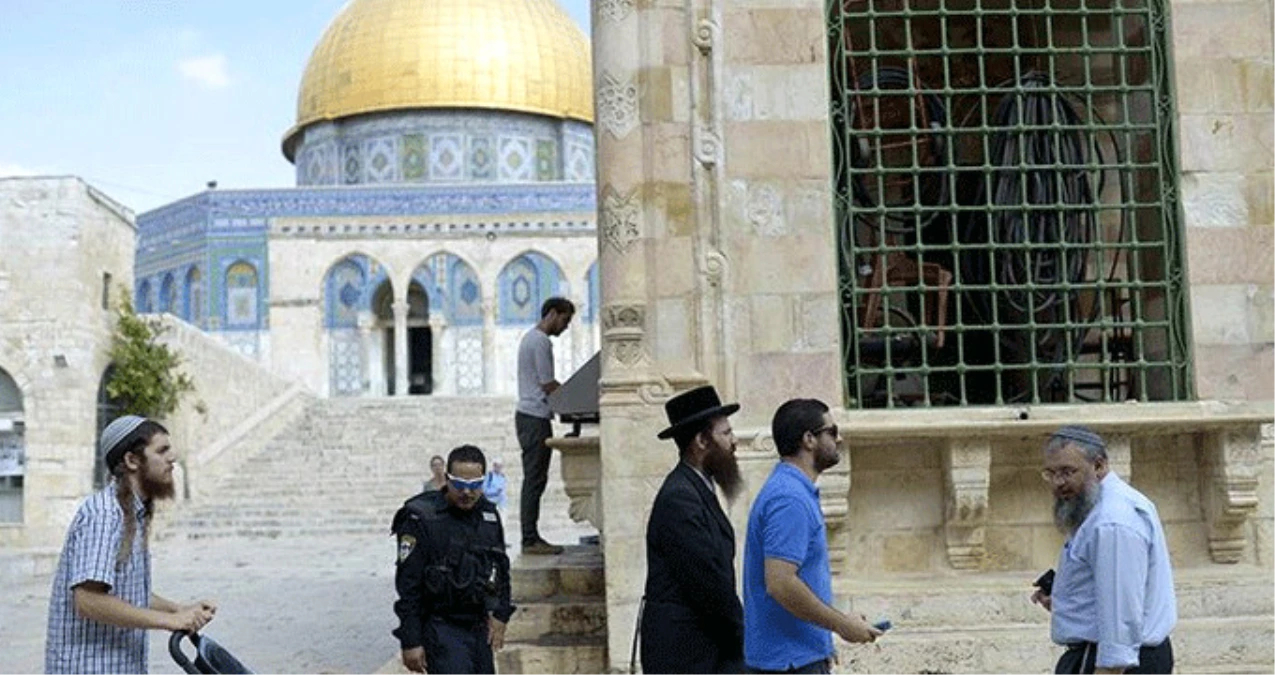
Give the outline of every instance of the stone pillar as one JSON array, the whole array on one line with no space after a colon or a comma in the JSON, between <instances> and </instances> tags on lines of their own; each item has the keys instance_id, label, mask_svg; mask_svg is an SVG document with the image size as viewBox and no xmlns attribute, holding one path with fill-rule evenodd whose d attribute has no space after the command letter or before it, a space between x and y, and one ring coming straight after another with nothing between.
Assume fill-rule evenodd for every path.
<instances>
[{"instance_id":1,"label":"stone pillar","mask_svg":"<svg viewBox=\"0 0 1275 675\"><path fill-rule=\"evenodd\" d=\"M483 308L483 327L482 340L483 362L483 391L488 394L497 394L496 377L494 372L496 332L497 328L496 319L496 307L497 299L494 294L484 299ZM512 395L517 396L516 387Z\"/></svg>"},{"instance_id":2,"label":"stone pillar","mask_svg":"<svg viewBox=\"0 0 1275 675\"><path fill-rule=\"evenodd\" d=\"M359 339L360 373L362 395L369 395L372 386L371 357L371 344L374 320L370 314L360 314L357 319Z\"/></svg>"},{"instance_id":3,"label":"stone pillar","mask_svg":"<svg viewBox=\"0 0 1275 675\"><path fill-rule=\"evenodd\" d=\"M409 308L408 302L399 299L392 304L392 309L394 321L394 349L395 379L393 392L386 392L398 396L407 396L409 387L408 376L408 352L407 319Z\"/></svg>"},{"instance_id":4,"label":"stone pillar","mask_svg":"<svg viewBox=\"0 0 1275 675\"><path fill-rule=\"evenodd\" d=\"M455 336L447 334L446 318L440 314L430 313L428 321L431 339L430 372L426 375L432 379L431 393L453 395L459 393L458 380L458 369L460 361L457 354L457 341Z\"/></svg>"},{"instance_id":5,"label":"stone pillar","mask_svg":"<svg viewBox=\"0 0 1275 675\"><path fill-rule=\"evenodd\" d=\"M1215 563L1236 563L1242 560L1248 544L1248 521L1258 508L1258 473L1261 467L1261 433L1259 425L1254 424L1247 427L1213 430L1205 434L1200 460L1200 489L1208 530L1210 555Z\"/></svg>"}]
</instances>

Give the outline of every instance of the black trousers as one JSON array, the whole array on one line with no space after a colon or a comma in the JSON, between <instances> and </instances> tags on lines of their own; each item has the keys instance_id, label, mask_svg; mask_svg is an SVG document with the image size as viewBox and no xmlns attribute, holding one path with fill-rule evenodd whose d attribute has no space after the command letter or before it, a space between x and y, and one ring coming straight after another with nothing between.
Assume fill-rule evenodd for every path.
<instances>
[{"instance_id":1,"label":"black trousers","mask_svg":"<svg viewBox=\"0 0 1275 675\"><path fill-rule=\"evenodd\" d=\"M791 668L787 670L766 670L753 668L750 666L746 669L750 673L786 673L806 675L826 675L831 672L830 668L831 662L827 659L823 659L801 666Z\"/></svg>"},{"instance_id":2,"label":"black trousers","mask_svg":"<svg viewBox=\"0 0 1275 675\"><path fill-rule=\"evenodd\" d=\"M521 456L524 475L520 499L520 511L522 543L531 543L539 539L538 525L541 498L547 486L551 455L551 450L544 442L553 435L551 420L537 417L518 412L515 417L516 434L522 451Z\"/></svg>"},{"instance_id":3,"label":"black trousers","mask_svg":"<svg viewBox=\"0 0 1275 675\"><path fill-rule=\"evenodd\" d=\"M1139 651L1139 665L1124 671L1131 674L1168 674L1173 672L1174 658L1170 639L1166 638L1161 644L1153 647L1143 646ZM1059 660L1054 673L1080 673L1091 674L1095 672L1096 664L1097 645L1093 643L1081 643L1069 647Z\"/></svg>"},{"instance_id":4,"label":"black trousers","mask_svg":"<svg viewBox=\"0 0 1275 675\"><path fill-rule=\"evenodd\" d=\"M431 674L495 674L493 653L488 640L488 628L486 622L458 623L436 617L432 617L425 622L423 637L427 672Z\"/></svg>"}]
</instances>

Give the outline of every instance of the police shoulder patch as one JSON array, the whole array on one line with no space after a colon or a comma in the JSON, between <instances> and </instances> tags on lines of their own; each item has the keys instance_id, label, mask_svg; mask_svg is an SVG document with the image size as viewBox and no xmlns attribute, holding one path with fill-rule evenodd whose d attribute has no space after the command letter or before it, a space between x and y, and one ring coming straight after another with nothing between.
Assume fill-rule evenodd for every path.
<instances>
[{"instance_id":1,"label":"police shoulder patch","mask_svg":"<svg viewBox=\"0 0 1275 675\"><path fill-rule=\"evenodd\" d=\"M402 563L409 557L416 544L416 540L414 536L410 535L400 535L398 539L398 562Z\"/></svg>"}]
</instances>

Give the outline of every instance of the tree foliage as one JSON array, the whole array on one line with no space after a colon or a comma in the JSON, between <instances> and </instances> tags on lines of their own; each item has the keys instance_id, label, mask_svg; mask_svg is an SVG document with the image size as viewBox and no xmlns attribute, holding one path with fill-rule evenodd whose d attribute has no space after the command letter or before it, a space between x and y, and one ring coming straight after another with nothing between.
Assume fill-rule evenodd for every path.
<instances>
[{"instance_id":1,"label":"tree foliage","mask_svg":"<svg viewBox=\"0 0 1275 675\"><path fill-rule=\"evenodd\" d=\"M111 378L106 384L107 394L121 403L123 413L139 415L155 419L163 419L176 410L184 395L194 390L194 384L190 377L179 370L181 363L180 355L158 340L166 329L159 320L137 316L127 292L122 292L117 310L117 319L110 350L110 358L114 368Z\"/></svg>"}]
</instances>

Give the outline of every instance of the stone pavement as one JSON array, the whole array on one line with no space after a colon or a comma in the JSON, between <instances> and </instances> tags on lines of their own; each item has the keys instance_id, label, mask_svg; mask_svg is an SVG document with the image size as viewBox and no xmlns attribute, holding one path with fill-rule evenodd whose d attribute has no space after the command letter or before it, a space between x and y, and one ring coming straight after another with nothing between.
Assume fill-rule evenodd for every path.
<instances>
[{"instance_id":1,"label":"stone pavement","mask_svg":"<svg viewBox=\"0 0 1275 675\"><path fill-rule=\"evenodd\" d=\"M175 539L153 542L154 590L178 603L208 596L219 603L217 618L206 628L206 633L233 652L245 665L257 672L288 673L371 673L382 667L399 650L390 632L396 620L392 612L395 545L386 532L357 536L265 539L230 538L204 541ZM0 604L0 673L41 673L50 578L43 575L16 581L8 587L5 601ZM570 522L564 513L545 512L542 533L553 542L573 542L594 530ZM151 635L151 673L181 673L167 652L167 634L156 632ZM517 557L517 517L507 509L506 534L512 539L511 556ZM562 490L555 460L549 489Z\"/></svg>"}]
</instances>

